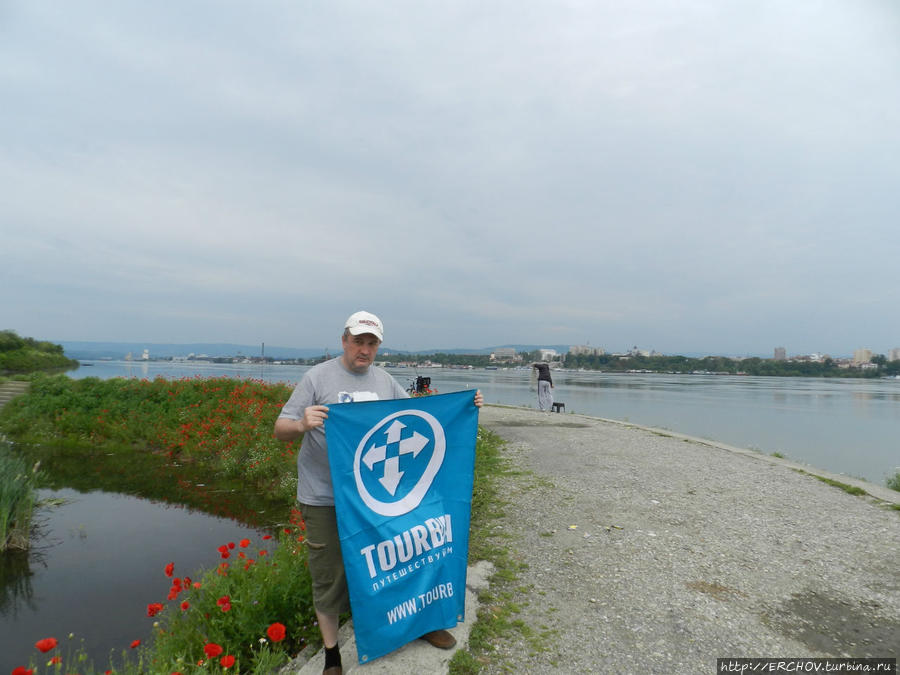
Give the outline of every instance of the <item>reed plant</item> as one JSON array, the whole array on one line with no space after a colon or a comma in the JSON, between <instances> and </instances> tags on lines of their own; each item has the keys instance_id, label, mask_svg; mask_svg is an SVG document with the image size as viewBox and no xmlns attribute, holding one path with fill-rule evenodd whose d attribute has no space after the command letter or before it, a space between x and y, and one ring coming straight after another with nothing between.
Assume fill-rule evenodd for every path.
<instances>
[{"instance_id":1,"label":"reed plant","mask_svg":"<svg viewBox=\"0 0 900 675\"><path fill-rule=\"evenodd\" d=\"M13 453L8 443L0 442L0 552L13 549L24 550L29 549L32 518L36 501L36 482L38 478L38 466L30 468L22 457Z\"/></svg>"},{"instance_id":2,"label":"reed plant","mask_svg":"<svg viewBox=\"0 0 900 675\"><path fill-rule=\"evenodd\" d=\"M894 474L886 479L886 484L888 488L898 491L900 491L900 468Z\"/></svg>"}]
</instances>

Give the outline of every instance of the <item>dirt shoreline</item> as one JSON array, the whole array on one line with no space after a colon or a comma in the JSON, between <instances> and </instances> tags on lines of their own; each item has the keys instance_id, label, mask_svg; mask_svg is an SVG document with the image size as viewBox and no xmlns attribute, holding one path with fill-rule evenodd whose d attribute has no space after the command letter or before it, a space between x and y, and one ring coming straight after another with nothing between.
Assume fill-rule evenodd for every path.
<instances>
[{"instance_id":1,"label":"dirt shoreline","mask_svg":"<svg viewBox=\"0 0 900 675\"><path fill-rule=\"evenodd\" d=\"M900 493L756 453L662 431L578 415L543 413L531 409L485 406L479 423L507 440L505 454L520 474L506 485L508 505L500 526L514 558L525 565L512 601L523 606L520 616L539 638L498 641L484 672L713 673L717 657L897 657L900 633L900 514L885 502L900 502ZM795 468L861 486L872 496L853 496Z\"/></svg>"}]
</instances>

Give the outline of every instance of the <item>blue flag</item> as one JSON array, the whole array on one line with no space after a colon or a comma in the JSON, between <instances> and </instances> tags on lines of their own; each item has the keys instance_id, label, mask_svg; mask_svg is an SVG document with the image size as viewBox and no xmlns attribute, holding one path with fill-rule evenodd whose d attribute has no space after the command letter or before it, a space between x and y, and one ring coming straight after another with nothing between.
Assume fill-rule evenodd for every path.
<instances>
[{"instance_id":1,"label":"blue flag","mask_svg":"<svg viewBox=\"0 0 900 675\"><path fill-rule=\"evenodd\" d=\"M359 661L362 665L434 630L451 628L464 619L468 543L478 411L474 404L474 390L417 398L329 405L326 436L342 552L348 582Z\"/></svg>"}]
</instances>

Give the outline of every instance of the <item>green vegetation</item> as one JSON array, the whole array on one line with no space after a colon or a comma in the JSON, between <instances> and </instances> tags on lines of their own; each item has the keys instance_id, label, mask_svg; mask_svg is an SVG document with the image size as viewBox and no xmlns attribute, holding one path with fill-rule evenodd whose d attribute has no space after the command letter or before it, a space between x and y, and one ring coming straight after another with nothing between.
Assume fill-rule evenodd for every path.
<instances>
[{"instance_id":1,"label":"green vegetation","mask_svg":"<svg viewBox=\"0 0 900 675\"><path fill-rule=\"evenodd\" d=\"M2 330L0 334L0 373L10 374L52 370L66 370L78 367L78 362L66 357L63 352L63 348L59 345L44 341L38 341L29 337L25 338L18 336L16 332L11 330Z\"/></svg>"},{"instance_id":2,"label":"green vegetation","mask_svg":"<svg viewBox=\"0 0 900 675\"><path fill-rule=\"evenodd\" d=\"M894 474L894 475L887 478L886 483L887 487L896 491L900 491L900 468Z\"/></svg>"},{"instance_id":3,"label":"green vegetation","mask_svg":"<svg viewBox=\"0 0 900 675\"><path fill-rule=\"evenodd\" d=\"M833 360L828 358L820 362L806 361L779 361L755 357L742 359L714 356L699 358L660 355L648 356L637 354L625 358L611 354L597 355L569 355L564 358L564 367L574 369L580 368L613 372L641 371L683 373L701 372L761 376L842 377L877 377L900 374L900 361L872 360L880 366L870 369L842 368Z\"/></svg>"},{"instance_id":4,"label":"green vegetation","mask_svg":"<svg viewBox=\"0 0 900 675\"><path fill-rule=\"evenodd\" d=\"M519 577L526 567L512 558L508 546L508 536L493 526L504 514L503 485L511 478L522 475L514 472L501 454L504 441L492 432L479 428L471 522L470 545L470 561L489 560L496 567L489 589L482 592L479 598L481 605L476 622L472 627L467 651L459 650L450 661L449 674L454 675L475 675L490 658L495 642L512 633L517 633L527 640L534 651L540 651L542 641L547 639L546 633L538 634L516 616L522 608L513 601L514 592L519 588Z\"/></svg>"},{"instance_id":5,"label":"green vegetation","mask_svg":"<svg viewBox=\"0 0 900 675\"><path fill-rule=\"evenodd\" d=\"M858 367L841 368L833 359L827 358L820 362L765 359L754 357L741 359L719 356L694 358L677 355L662 355L644 356L640 354L618 355L609 354L597 355L580 355L566 354L560 364L567 369L601 370L607 372L619 372L640 371L664 373L705 373L765 376L834 377L875 378L885 376L900 375L900 361L889 361L882 355L873 356L872 361L878 368L862 369ZM440 353L413 355L396 353L384 359L421 364L428 362L445 366L462 366L480 368L498 364L490 359L490 355L475 355ZM500 364L507 366L526 366L540 359L540 351L518 354L522 359L514 363Z\"/></svg>"},{"instance_id":6,"label":"green vegetation","mask_svg":"<svg viewBox=\"0 0 900 675\"><path fill-rule=\"evenodd\" d=\"M36 466L30 468L23 458L13 453L7 443L0 442L0 553L9 549L25 550L29 547L32 516L35 505L35 484L39 476Z\"/></svg>"},{"instance_id":7,"label":"green vegetation","mask_svg":"<svg viewBox=\"0 0 900 675\"><path fill-rule=\"evenodd\" d=\"M226 379L141 380L118 378L103 380L92 378L74 380L63 375L34 374L29 392L8 403L0 413L0 429L18 442L29 462L41 461L48 475L49 487L69 486L78 489L102 489L190 505L211 514L235 518L252 525L258 524L255 514L260 511L276 512L284 522L296 491L295 453L298 443L283 444L272 436L274 421L291 392L288 385ZM236 498L222 499L223 487ZM217 488L212 488L210 477L216 476Z\"/></svg>"}]
</instances>

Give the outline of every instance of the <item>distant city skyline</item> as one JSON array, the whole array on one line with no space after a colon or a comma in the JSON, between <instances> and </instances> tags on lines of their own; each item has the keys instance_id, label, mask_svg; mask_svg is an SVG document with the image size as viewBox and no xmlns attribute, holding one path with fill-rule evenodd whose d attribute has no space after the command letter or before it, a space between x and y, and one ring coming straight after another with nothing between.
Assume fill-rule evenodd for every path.
<instances>
[{"instance_id":1,"label":"distant city skyline","mask_svg":"<svg viewBox=\"0 0 900 675\"><path fill-rule=\"evenodd\" d=\"M191 353L219 356L258 356L264 353L269 356L284 356L289 354L293 357L308 358L328 353L334 356L342 352L339 340L331 347L292 346L267 344L263 353L263 342L257 345L229 343L153 343L149 342L59 341L49 340L63 345L68 354L94 355L87 358L96 358L97 354L110 355L132 353L135 358L146 349L153 358L161 356L186 356ZM442 352L481 353L510 348L518 352L554 349L563 354L572 351L577 353L584 348L601 351L608 354L625 354L636 350L646 355L657 353L661 355L750 357L785 359L812 357L843 359L858 358L862 352L867 352L869 357L881 354L889 361L900 360L900 346L882 352L861 348L850 349L845 352L832 353L818 352L794 352L785 349L781 356L777 347L768 353L761 351L753 353L736 354L719 351L708 352L693 350L674 352L644 349L636 345L626 349L614 350L589 345L505 343L501 345L448 347L416 350L402 350L385 343L378 352L381 356L402 353L438 353Z\"/></svg>"}]
</instances>

